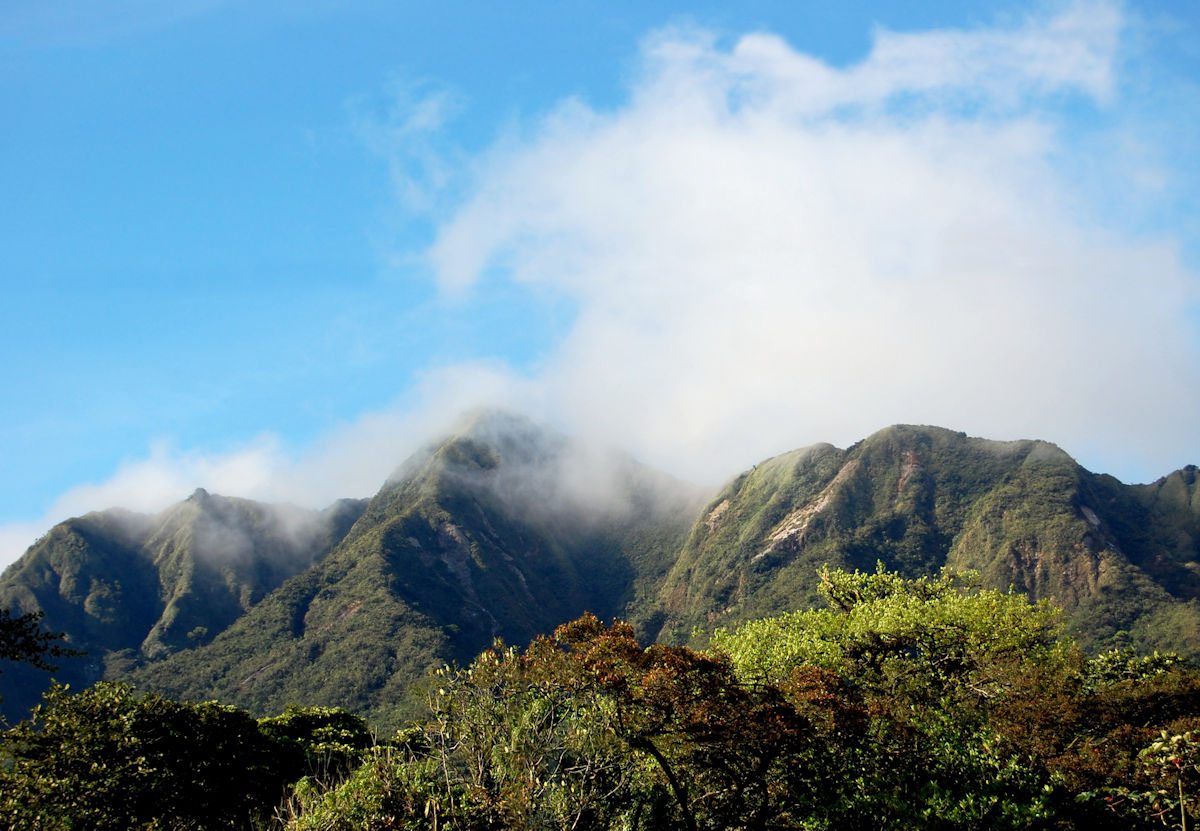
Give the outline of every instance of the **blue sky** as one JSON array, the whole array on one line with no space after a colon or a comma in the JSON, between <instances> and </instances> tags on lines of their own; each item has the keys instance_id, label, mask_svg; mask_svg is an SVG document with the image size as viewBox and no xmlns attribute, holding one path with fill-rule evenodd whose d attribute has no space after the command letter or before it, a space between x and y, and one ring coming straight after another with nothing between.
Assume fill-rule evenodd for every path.
<instances>
[{"instance_id":1,"label":"blue sky","mask_svg":"<svg viewBox=\"0 0 1200 831\"><path fill-rule=\"evenodd\" d=\"M1192 3L416 3L12 2L0 9L0 176L7 197L0 209L0 563L12 558L53 520L116 503L153 510L196 487L315 504L339 495L367 495L416 443L473 403L509 405L697 480L716 481L763 456L814 441L851 442L891 422L929 422L997 438L1043 437L1057 442L1087 466L1139 482L1200 460L1197 159L1200 142L1200 19Z\"/></svg>"}]
</instances>

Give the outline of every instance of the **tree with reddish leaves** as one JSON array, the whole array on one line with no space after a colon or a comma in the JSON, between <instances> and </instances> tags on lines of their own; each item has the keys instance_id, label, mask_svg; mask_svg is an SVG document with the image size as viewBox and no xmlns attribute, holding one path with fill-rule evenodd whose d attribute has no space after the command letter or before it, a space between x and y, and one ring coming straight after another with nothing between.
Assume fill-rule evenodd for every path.
<instances>
[{"instance_id":1,"label":"tree with reddish leaves","mask_svg":"<svg viewBox=\"0 0 1200 831\"><path fill-rule=\"evenodd\" d=\"M606 628L593 616L587 615L556 630L554 638L585 670L583 676L605 693L614 707L614 730L632 751L652 759L670 791L682 825L690 831L706 828L766 829L786 823L783 813L809 810L826 790L821 778L823 749L809 720L786 701L777 687L744 685L737 679L727 658L720 654L699 652L686 647L657 644L643 649L628 624L618 622Z\"/></svg>"}]
</instances>

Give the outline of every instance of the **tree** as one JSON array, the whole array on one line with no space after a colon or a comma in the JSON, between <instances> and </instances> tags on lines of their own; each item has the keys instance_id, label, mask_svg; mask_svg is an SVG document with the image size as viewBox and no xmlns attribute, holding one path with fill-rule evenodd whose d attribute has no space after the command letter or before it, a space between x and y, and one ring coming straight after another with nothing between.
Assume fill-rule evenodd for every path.
<instances>
[{"instance_id":1,"label":"tree","mask_svg":"<svg viewBox=\"0 0 1200 831\"><path fill-rule=\"evenodd\" d=\"M42 630L40 623L45 614L41 611L14 616L10 609L0 609L0 660L27 663L46 671L53 671L57 668L45 659L50 658L75 656L80 653L58 644L66 637L61 633L53 633Z\"/></svg>"},{"instance_id":2,"label":"tree","mask_svg":"<svg viewBox=\"0 0 1200 831\"><path fill-rule=\"evenodd\" d=\"M711 650L638 642L631 626L586 615L535 641L524 652L498 644L464 669L444 668L431 680L429 718L374 753L340 787L297 791L292 831L352 831L359 828L456 829L608 829L682 831L881 828L1145 831L1163 822L1192 831L1200 801L1200 673L1171 656L1110 653L1089 660L1058 630L1056 610L1011 593L978 590L969 577L948 573L912 581L880 569L873 573L822 571L820 587L828 607L749 623L733 632L717 632Z\"/></svg>"},{"instance_id":3,"label":"tree","mask_svg":"<svg viewBox=\"0 0 1200 831\"><path fill-rule=\"evenodd\" d=\"M583 682L577 665L551 639L539 638L523 653L498 643L480 655L466 670L441 669L430 692L430 715L423 738L444 778L446 806L453 806L456 799L480 822L519 828L605 828L628 807L635 782L631 762L611 730L612 711L593 687Z\"/></svg>"},{"instance_id":4,"label":"tree","mask_svg":"<svg viewBox=\"0 0 1200 831\"><path fill-rule=\"evenodd\" d=\"M1148 814L1171 828L1187 831L1195 828L1200 815L1200 738L1190 731L1174 734L1164 730L1157 739L1140 753L1142 765L1156 787L1143 795L1149 805Z\"/></svg>"},{"instance_id":5,"label":"tree","mask_svg":"<svg viewBox=\"0 0 1200 831\"><path fill-rule=\"evenodd\" d=\"M238 709L213 702L185 704L154 695L139 695L126 685L105 682L74 695L66 686L54 685L28 720L0 734L0 827L43 831L84 828L98 831L172 828L249 829L265 820L283 795L286 782L278 772L283 758L277 745L261 733L254 719Z\"/></svg>"},{"instance_id":6,"label":"tree","mask_svg":"<svg viewBox=\"0 0 1200 831\"><path fill-rule=\"evenodd\" d=\"M313 782L302 782L290 804L290 828L338 831L365 828L501 829L598 829L620 826L615 820L626 812L636 780L629 756L609 727L610 712L591 689L578 681L578 667L552 642L540 638L524 653L497 643L465 668L442 667L431 680L428 718L374 751L346 781L330 789Z\"/></svg>"},{"instance_id":7,"label":"tree","mask_svg":"<svg viewBox=\"0 0 1200 831\"><path fill-rule=\"evenodd\" d=\"M612 729L632 753L654 763L674 802L680 824L689 831L705 828L754 829L786 825L788 815L805 814L833 795L823 774L827 769L823 746L815 741L811 724L771 686L742 684L726 655L658 644L643 649L628 624L617 622L606 628L591 614L556 629L554 640L584 671L581 676L608 700L613 713Z\"/></svg>"},{"instance_id":8,"label":"tree","mask_svg":"<svg viewBox=\"0 0 1200 831\"><path fill-rule=\"evenodd\" d=\"M641 646L625 622L606 626L590 614L532 642L524 652L498 644L463 669L442 668L430 682L430 714L425 723L373 758L335 789L297 794L291 828L338 830L364 827L490 829L750 829L801 827L802 818L836 802L837 794L829 788L824 746L814 740L811 725L774 687L742 685L725 656L665 645Z\"/></svg>"},{"instance_id":9,"label":"tree","mask_svg":"<svg viewBox=\"0 0 1200 831\"><path fill-rule=\"evenodd\" d=\"M994 716L1020 697L1029 678L1048 674L1061 683L1071 674L1073 646L1059 636L1055 611L1044 604L1032 605L1021 595L975 590L971 576L944 572L935 578L906 579L881 567L874 573L821 570L819 590L828 607L748 623L733 632L717 631L713 647L727 654L743 682L780 686L797 707L810 707L814 690L837 691L843 721L857 713L866 721L858 730L824 732L838 766L851 774L842 800L841 821L853 824L880 820L923 828L1031 828L1048 819L1054 794L1050 773L1037 766L998 728Z\"/></svg>"},{"instance_id":10,"label":"tree","mask_svg":"<svg viewBox=\"0 0 1200 831\"><path fill-rule=\"evenodd\" d=\"M291 705L280 715L258 719L258 726L262 733L277 744L286 757L286 763L280 771L287 781L295 781L304 776L312 776L322 780L336 781L348 774L374 744L374 738L365 720L341 708L316 706L302 707Z\"/></svg>"}]
</instances>

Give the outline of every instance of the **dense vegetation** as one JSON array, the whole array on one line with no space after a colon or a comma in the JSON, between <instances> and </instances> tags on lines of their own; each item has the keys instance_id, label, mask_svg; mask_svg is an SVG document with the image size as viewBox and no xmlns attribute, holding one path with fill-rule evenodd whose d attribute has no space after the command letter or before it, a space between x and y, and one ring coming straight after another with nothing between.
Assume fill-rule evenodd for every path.
<instances>
[{"instance_id":1,"label":"dense vegetation","mask_svg":"<svg viewBox=\"0 0 1200 831\"><path fill-rule=\"evenodd\" d=\"M708 648L639 643L631 625L584 616L519 650L499 643L462 668L444 667L426 682L427 713L386 740L372 744L360 719L338 710L295 709L258 721L227 705L179 703L107 683L77 694L55 687L31 720L3 733L0 772L0 817L14 829L285 828L297 831L392 828L485 829L1020 829L1193 828L1200 814L1200 673L1176 656L1113 651L1089 659L1059 627L1057 610L1019 595L979 589L967 575L908 578L881 569L874 572L821 571L822 608L768 618L714 633Z\"/></svg>"},{"instance_id":2,"label":"dense vegetation","mask_svg":"<svg viewBox=\"0 0 1200 831\"><path fill-rule=\"evenodd\" d=\"M74 829L241 829L266 827L293 782L310 773L328 777L341 775L372 741L364 721L343 711L329 708L292 709L275 718L256 720L242 710L215 702L180 703L153 694L139 695L126 685L103 682L74 695L63 686L53 686L30 719L3 733L4 766L0 770L0 826L43 831Z\"/></svg>"}]
</instances>

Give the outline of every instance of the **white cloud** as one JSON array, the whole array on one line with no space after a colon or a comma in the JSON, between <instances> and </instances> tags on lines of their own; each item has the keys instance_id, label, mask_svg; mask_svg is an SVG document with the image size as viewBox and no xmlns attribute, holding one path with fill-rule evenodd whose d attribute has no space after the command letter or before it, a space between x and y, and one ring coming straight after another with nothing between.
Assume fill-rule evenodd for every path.
<instances>
[{"instance_id":1,"label":"white cloud","mask_svg":"<svg viewBox=\"0 0 1200 831\"><path fill-rule=\"evenodd\" d=\"M712 477L801 442L854 440L890 422L932 422L995 437L1047 437L1079 452L1109 447L1108 460L1163 473L1197 453L1193 422L1200 396L1195 324L1186 315L1197 299L1197 278L1181 266L1175 244L1094 227L1081 196L1095 192L1061 173L1055 162L1071 147L1056 109L1069 98L1104 107L1114 97L1122 15L1112 4L1081 4L1010 29L912 34L877 33L873 52L857 66L835 69L765 33L746 36L726 49L704 32L668 32L648 40L644 70L626 106L606 113L566 101L524 140L504 144L482 159L473 194L443 226L430 255L444 288L463 292L484 271L498 267L532 288L564 293L578 304L578 321L533 381L554 419L693 476Z\"/></svg>"},{"instance_id":2,"label":"white cloud","mask_svg":"<svg viewBox=\"0 0 1200 831\"><path fill-rule=\"evenodd\" d=\"M382 102L360 97L350 101L350 110L356 134L367 148L387 162L392 186L409 213L433 211L449 189L454 177L453 163L443 156L437 141L444 127L465 105L451 90L431 82L417 83L394 79L388 86L388 96Z\"/></svg>"},{"instance_id":3,"label":"white cloud","mask_svg":"<svg viewBox=\"0 0 1200 831\"><path fill-rule=\"evenodd\" d=\"M872 52L858 65L835 69L765 33L749 35L726 47L705 31L666 31L646 40L644 64L625 105L607 112L566 100L522 135L509 135L478 158L449 162L427 131L442 124L449 97L409 98L415 112L389 114L378 142L404 144L393 172L407 207L433 210L442 218L429 258L446 293L468 292L484 271L499 269L523 286L568 297L578 312L564 337L530 374L519 374L498 363L435 368L391 409L362 416L299 452L266 437L224 454L205 455L159 447L102 483L66 493L37 529L77 512L119 504L153 511L200 485L217 492L318 505L342 496L370 494L406 454L468 406L490 402L531 412L569 431L623 447L678 474L712 482L775 452L817 441L849 443L893 422L933 423L995 438L1039 437L1055 441L1093 467L1157 475L1200 457L1193 421L1200 408L1200 352L1196 328L1197 277L1181 266L1176 242L1099 226L1088 209L1098 184L1075 179L1060 163L1078 144L1058 105L1119 107L1122 12L1114 4L1088 3L1002 29L901 34L878 31ZM1114 174L1107 196L1147 189L1111 158L1070 167ZM0 558L19 554L14 542L29 526L0 528ZM454 195L468 182L467 196L446 214L438 188L451 181Z\"/></svg>"},{"instance_id":4,"label":"white cloud","mask_svg":"<svg viewBox=\"0 0 1200 831\"><path fill-rule=\"evenodd\" d=\"M372 496L406 457L453 422L463 411L488 403L520 409L522 401L515 396L519 386L500 367L474 363L429 370L412 393L389 409L368 413L331 431L309 447L291 451L270 435L224 451L204 452L176 448L166 441L155 442L144 458L128 460L104 481L77 486L67 491L37 520L0 524L0 568L17 559L38 537L61 520L114 506L151 514L185 498L199 486L214 493L321 508L340 498Z\"/></svg>"}]
</instances>

